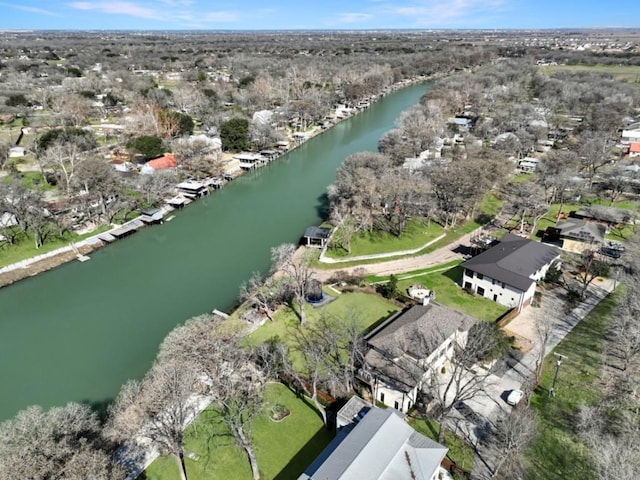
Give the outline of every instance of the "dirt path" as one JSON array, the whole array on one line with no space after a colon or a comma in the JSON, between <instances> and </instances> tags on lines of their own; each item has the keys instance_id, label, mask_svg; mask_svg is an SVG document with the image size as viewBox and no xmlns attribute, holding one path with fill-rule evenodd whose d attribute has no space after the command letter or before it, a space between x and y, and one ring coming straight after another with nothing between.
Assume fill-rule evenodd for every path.
<instances>
[{"instance_id":1,"label":"dirt path","mask_svg":"<svg viewBox=\"0 0 640 480\"><path fill-rule=\"evenodd\" d=\"M447 263L457 259L462 259L465 257L458 247L469 245L471 236L477 231L475 231L461 237L452 243L438 249L430 253L418 256L408 257L392 260L383 261L376 263L350 267L330 269L318 269L314 270L314 276L319 280L324 282L328 280L340 271L352 273L357 269L363 269L366 275L374 274L383 276L395 273L402 273Z\"/></svg>"}]
</instances>

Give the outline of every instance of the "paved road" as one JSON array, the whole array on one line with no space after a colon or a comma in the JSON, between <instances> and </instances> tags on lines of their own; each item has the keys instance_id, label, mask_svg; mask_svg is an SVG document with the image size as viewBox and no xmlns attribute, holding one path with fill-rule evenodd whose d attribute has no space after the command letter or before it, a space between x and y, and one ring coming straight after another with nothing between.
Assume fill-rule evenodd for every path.
<instances>
[{"instance_id":1,"label":"paved road","mask_svg":"<svg viewBox=\"0 0 640 480\"><path fill-rule=\"evenodd\" d=\"M472 409L492 424L502 415L510 413L511 409L501 397L508 390L519 388L534 372L536 360L543 346L539 341L514 367L506 371L504 375L494 378L494 382L490 387L489 399L482 399L476 402L472 401L467 402ZM553 325L550 337L545 347L546 354L552 351L578 323L614 289L614 280L607 279L597 285L590 286L588 298L568 314L564 315L552 303L549 308L544 310L544 314L551 315L555 314L557 321ZM477 451L472 472L472 478L484 480L492 478L492 471L495 467L498 453L478 442L473 428L469 428L469 437L477 447Z\"/></svg>"},{"instance_id":2,"label":"paved road","mask_svg":"<svg viewBox=\"0 0 640 480\"><path fill-rule=\"evenodd\" d=\"M341 271L352 274L358 269L364 270L366 276L372 274L384 276L387 275L407 272L438 265L450 262L457 259L462 259L465 257L458 247L470 245L470 239L473 234L478 233L479 229L464 235L454 242L438 249L430 253L418 256L408 257L359 266L330 269L318 269L314 270L314 277L323 282L329 280L336 272Z\"/></svg>"}]
</instances>

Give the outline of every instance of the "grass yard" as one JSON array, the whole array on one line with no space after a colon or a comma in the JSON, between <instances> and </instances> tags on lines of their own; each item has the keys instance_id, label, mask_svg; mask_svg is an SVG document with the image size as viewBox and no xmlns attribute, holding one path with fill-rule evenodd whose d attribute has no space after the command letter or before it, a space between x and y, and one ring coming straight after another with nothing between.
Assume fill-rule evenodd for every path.
<instances>
[{"instance_id":1,"label":"grass yard","mask_svg":"<svg viewBox=\"0 0 640 480\"><path fill-rule=\"evenodd\" d=\"M602 398L599 380L602 355L603 341L613 308L621 294L621 288L606 298L566 336L553 351L568 356L560 368L555 390L555 398L549 399L547 389L538 389L532 398L532 402L537 410L537 436L528 450L527 455L531 465L529 480L586 480L595 478L589 460L592 454L574 432L574 415L580 405L594 405ZM549 354L545 360L542 383L546 387L550 386L555 368L555 357Z\"/></svg>"},{"instance_id":2,"label":"grass yard","mask_svg":"<svg viewBox=\"0 0 640 480\"><path fill-rule=\"evenodd\" d=\"M32 257L46 253L59 248L67 246L72 242L76 242L97 234L101 233L110 229L110 226L102 226L92 232L81 235L66 232L62 238L56 238L47 240L41 248L35 249L35 243L31 234L21 236L16 244L12 245L7 245L0 247L0 268Z\"/></svg>"},{"instance_id":3,"label":"grass yard","mask_svg":"<svg viewBox=\"0 0 640 480\"><path fill-rule=\"evenodd\" d=\"M460 467L470 472L473 464L474 454L473 447L464 440L456 436L451 431L446 431L444 437L444 445L449 448L448 457ZM420 418L411 417L409 423L415 430L433 440L437 441L437 432L439 427L437 422Z\"/></svg>"},{"instance_id":4,"label":"grass yard","mask_svg":"<svg viewBox=\"0 0 640 480\"><path fill-rule=\"evenodd\" d=\"M440 271L447 270L458 265L464 261L462 260L454 260L444 264L438 265L423 269L416 270L404 273L398 274L396 276L398 280L404 280L409 278L413 278ZM370 283L385 283L389 281L390 276L383 276L369 275L364 278L364 280Z\"/></svg>"},{"instance_id":5,"label":"grass yard","mask_svg":"<svg viewBox=\"0 0 640 480\"><path fill-rule=\"evenodd\" d=\"M336 297L333 301L320 308L309 305L305 307L308 322L312 322L322 314L326 314L339 318L344 318L355 312L357 320L364 332L374 325L387 318L398 311L399 307L378 295L358 292L348 292L338 295L334 292L330 292ZM269 339L278 337L287 344L291 329L299 328L299 320L296 314L291 309L283 308L274 315L274 322L268 322L248 336L248 342L257 345Z\"/></svg>"},{"instance_id":6,"label":"grass yard","mask_svg":"<svg viewBox=\"0 0 640 480\"><path fill-rule=\"evenodd\" d=\"M506 312L508 308L497 303L489 299L480 297L469 293L462 289L458 284L462 277L462 267L457 265L443 271L438 271L420 276L406 279L398 281L398 290L405 293L410 285L417 284L421 284L434 291L436 295L435 300L440 303L449 307L457 309L482 320L493 321Z\"/></svg>"},{"instance_id":7,"label":"grass yard","mask_svg":"<svg viewBox=\"0 0 640 480\"><path fill-rule=\"evenodd\" d=\"M415 254L420 255L428 253L445 246L456 240L462 236L476 229L489 222L499 211L503 202L496 196L494 192L488 192L483 198L477 208L478 214L476 219L466 221L452 229L446 231L440 226L432 222L429 229L434 229L429 238L433 239L445 232L445 236L441 239ZM381 243L376 241L370 244L369 249L366 253L362 252L355 253L355 248L352 244L352 255L371 254L410 249L423 245L430 240L422 234L424 236L418 238L413 247L409 246L395 246L391 247L389 238ZM340 263L339 265L322 263L315 261L314 267L322 269L327 269L342 268L379 262L379 259L368 260ZM426 220L422 219L415 219L415 224L412 228L419 228L420 223L426 226ZM331 256L337 257L343 254L332 250ZM407 234L403 234L400 240L404 239ZM392 236L387 234L388 238Z\"/></svg>"},{"instance_id":8,"label":"grass yard","mask_svg":"<svg viewBox=\"0 0 640 480\"><path fill-rule=\"evenodd\" d=\"M443 233L443 228L434 222L429 222L424 219L411 219L407 222L407 226L401 237L396 236L386 232L377 231L369 232L361 232L353 236L351 243L351 252L349 255L343 248L332 248L327 250L327 256L334 258L345 258L357 256L415 249L429 242Z\"/></svg>"},{"instance_id":9,"label":"grass yard","mask_svg":"<svg viewBox=\"0 0 640 480\"><path fill-rule=\"evenodd\" d=\"M269 384L265 393L265 413L254 420L253 429L253 443L263 480L275 479L279 480L296 479L333 438L333 434L325 428L316 411L282 384ZM220 421L213 409L206 409L187 430L185 444L187 451L195 455L197 459L185 458L189 480L213 480L217 479L250 480L252 476L248 460L243 450L235 445L225 426ZM161 457L152 463L141 477L150 480L179 480L180 476L175 459L168 457ZM272 421L266 412L270 405L279 404L285 406L292 414L278 422Z\"/></svg>"}]
</instances>

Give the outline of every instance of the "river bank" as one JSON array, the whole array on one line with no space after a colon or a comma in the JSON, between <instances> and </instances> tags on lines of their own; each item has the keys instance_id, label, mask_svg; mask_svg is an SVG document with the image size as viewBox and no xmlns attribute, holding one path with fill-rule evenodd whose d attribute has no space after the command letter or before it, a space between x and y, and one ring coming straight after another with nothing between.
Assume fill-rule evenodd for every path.
<instances>
[{"instance_id":1,"label":"river bank","mask_svg":"<svg viewBox=\"0 0 640 480\"><path fill-rule=\"evenodd\" d=\"M326 206L326 187L335 181L336 170L348 156L361 151L375 151L379 138L394 125L401 113L417 103L428 89L428 85L415 85L387 95L368 109L314 137L267 167L239 177L226 186L174 213L176 218L152 228L143 228L105 248L94 251L89 262L73 261L0 290L0 345L5 361L0 363L0 381L6 394L0 404L0 420L10 418L29 405L40 405L45 408L75 400L100 405L109 403L128 379L141 378L151 366L162 341L175 326L189 318L215 309L229 311L237 301L240 285L256 271L264 273L269 269L271 248L286 243L296 243L306 228L321 222Z\"/></svg>"},{"instance_id":2,"label":"river bank","mask_svg":"<svg viewBox=\"0 0 640 480\"><path fill-rule=\"evenodd\" d=\"M88 255L110 244L103 241L95 241L95 237L76 242L72 245L22 260L13 264L0 268L0 288L10 285L14 283L37 275ZM365 111L387 95L403 88L433 80L437 76L417 76L397 82L385 88L380 92L364 99L350 109L350 114L333 120L329 127L318 125L314 125L303 135L296 136L296 141L292 141L293 147L272 160L272 162L299 148L314 137L324 134L337 125ZM114 229L119 227L113 225Z\"/></svg>"}]
</instances>

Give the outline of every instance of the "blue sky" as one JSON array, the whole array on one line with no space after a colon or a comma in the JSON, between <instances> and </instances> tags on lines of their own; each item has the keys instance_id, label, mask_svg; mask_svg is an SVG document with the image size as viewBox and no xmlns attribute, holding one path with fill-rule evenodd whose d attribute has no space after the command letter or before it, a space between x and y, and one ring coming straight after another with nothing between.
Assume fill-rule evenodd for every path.
<instances>
[{"instance_id":1,"label":"blue sky","mask_svg":"<svg viewBox=\"0 0 640 480\"><path fill-rule=\"evenodd\" d=\"M143 30L193 29L271 30L280 29L411 29L471 28L476 29L584 27L627 27L640 26L640 0L335 0L273 0L269 2L258 0L228 0L224 1L186 0L17 0L7 1L0 0L0 30L17 29L128 29Z\"/></svg>"}]
</instances>

